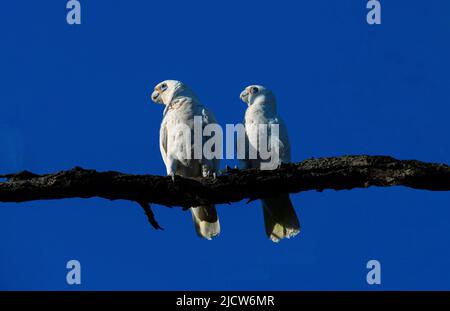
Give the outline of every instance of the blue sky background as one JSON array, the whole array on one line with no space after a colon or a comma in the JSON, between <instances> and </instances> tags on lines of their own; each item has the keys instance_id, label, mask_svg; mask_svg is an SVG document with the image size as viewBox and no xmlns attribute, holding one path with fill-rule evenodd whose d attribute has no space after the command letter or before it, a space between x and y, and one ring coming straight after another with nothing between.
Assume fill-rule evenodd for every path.
<instances>
[{"instance_id":1,"label":"blue sky background","mask_svg":"<svg viewBox=\"0 0 450 311\"><path fill-rule=\"evenodd\" d=\"M66 25L66 0L54 1L7 1L0 6L0 173L28 170L43 174L76 166L133 173L165 174L158 145L162 106L152 104L149 97L155 83L165 79L179 79L192 87L223 124L241 122L246 106L239 101L239 93L247 85L256 83L268 86L278 96L279 110L289 128L294 161L315 157L351 154L391 155L398 158L450 163L449 117L450 113L450 1L382 1L382 26L369 26L366 22L366 0L326 1L130 1L82 0L82 26ZM397 187L320 193L311 192L291 195L304 229L297 238L275 245L265 237L260 202L218 206L223 230L221 236L211 243L195 236L190 214L177 209L155 206L156 216L166 231L153 231L139 206L125 201L111 202L99 199L0 204L0 290L147 290L164 289L371 290L450 289L450 193L436 193ZM371 259L380 260L382 267L382 286L369 286L366 282L366 262ZM66 261L78 259L82 267L82 286L66 285Z\"/></svg>"}]
</instances>

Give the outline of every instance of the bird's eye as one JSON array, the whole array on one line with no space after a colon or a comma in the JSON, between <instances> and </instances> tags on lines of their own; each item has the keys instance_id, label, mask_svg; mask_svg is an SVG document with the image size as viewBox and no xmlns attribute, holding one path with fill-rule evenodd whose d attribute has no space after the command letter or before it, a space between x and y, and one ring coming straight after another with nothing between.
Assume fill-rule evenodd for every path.
<instances>
[{"instance_id":1,"label":"bird's eye","mask_svg":"<svg viewBox=\"0 0 450 311\"><path fill-rule=\"evenodd\" d=\"M253 94L257 94L259 91L260 90L256 87L252 87L251 92Z\"/></svg>"},{"instance_id":2,"label":"bird's eye","mask_svg":"<svg viewBox=\"0 0 450 311\"><path fill-rule=\"evenodd\" d=\"M167 89L167 85L168 84L164 83L160 86L160 91L165 91Z\"/></svg>"}]
</instances>

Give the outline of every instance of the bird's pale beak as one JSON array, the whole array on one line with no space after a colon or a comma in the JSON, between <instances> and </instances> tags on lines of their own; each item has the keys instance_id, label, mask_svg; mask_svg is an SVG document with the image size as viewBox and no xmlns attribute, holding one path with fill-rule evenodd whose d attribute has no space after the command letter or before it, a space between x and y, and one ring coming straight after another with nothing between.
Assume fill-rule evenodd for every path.
<instances>
[{"instance_id":1,"label":"bird's pale beak","mask_svg":"<svg viewBox=\"0 0 450 311\"><path fill-rule=\"evenodd\" d=\"M152 93L151 97L152 101L156 103L160 103L160 93L156 90Z\"/></svg>"},{"instance_id":2,"label":"bird's pale beak","mask_svg":"<svg viewBox=\"0 0 450 311\"><path fill-rule=\"evenodd\" d=\"M248 104L248 100L249 92L246 90L245 90L241 92L240 97L243 102Z\"/></svg>"}]
</instances>

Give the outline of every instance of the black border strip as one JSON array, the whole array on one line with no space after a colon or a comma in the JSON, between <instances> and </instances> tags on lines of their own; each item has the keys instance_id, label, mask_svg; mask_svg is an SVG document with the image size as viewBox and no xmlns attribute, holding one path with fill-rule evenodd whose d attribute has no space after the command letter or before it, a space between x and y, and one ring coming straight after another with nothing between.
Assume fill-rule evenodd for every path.
<instances>
[{"instance_id":1,"label":"black border strip","mask_svg":"<svg viewBox=\"0 0 450 311\"><path fill-rule=\"evenodd\" d=\"M102 291L96 292L88 291L42 292L0 292L0 308L6 306L44 306L57 307L61 310L90 306L106 306L119 307L138 306L154 308L154 307L175 310L289 310L293 307L316 306L330 307L335 306L350 306L366 308L385 306L450 306L450 292L398 292L394 291L352 292L348 291L338 292L322 292L304 291L300 292L274 291L222 291L181 291L161 292L157 291L147 292L129 292ZM234 296L245 297L255 297L274 296L274 305L229 305L219 305L222 301ZM210 298L208 309L201 306L176 306L182 297L197 298ZM234 302L239 301L235 297Z\"/></svg>"}]
</instances>

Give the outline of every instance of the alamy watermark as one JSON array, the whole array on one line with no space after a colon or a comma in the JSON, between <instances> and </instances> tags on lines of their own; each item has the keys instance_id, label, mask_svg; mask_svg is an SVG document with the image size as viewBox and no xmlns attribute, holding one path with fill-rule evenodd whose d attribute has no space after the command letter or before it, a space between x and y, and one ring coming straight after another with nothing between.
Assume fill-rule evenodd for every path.
<instances>
[{"instance_id":1,"label":"alamy watermark","mask_svg":"<svg viewBox=\"0 0 450 311\"><path fill-rule=\"evenodd\" d=\"M366 8L370 10L367 14L366 19L368 24L371 25L377 25L381 24L381 4L379 0L369 0L367 3Z\"/></svg>"},{"instance_id":2,"label":"alamy watermark","mask_svg":"<svg viewBox=\"0 0 450 311\"><path fill-rule=\"evenodd\" d=\"M79 1L75 0L69 0L66 5L66 9L68 9L67 15L66 16L66 20L69 25L80 25L81 23L81 5Z\"/></svg>"},{"instance_id":3,"label":"alamy watermark","mask_svg":"<svg viewBox=\"0 0 450 311\"><path fill-rule=\"evenodd\" d=\"M377 260L369 260L366 265L366 268L371 270L367 273L366 280L369 285L380 285L381 283L381 265L379 261Z\"/></svg>"},{"instance_id":4,"label":"alamy watermark","mask_svg":"<svg viewBox=\"0 0 450 311\"><path fill-rule=\"evenodd\" d=\"M225 133L226 133L225 152L226 159L234 159L236 154L237 160L254 160L258 159L260 162L260 169L265 170L272 170L277 168L280 163L280 149L279 124L252 124L244 126L243 124L226 124ZM220 124L214 123L203 126L202 116L194 116L193 128L187 124L183 123L176 124L175 127L170 129L172 139L177 140L169 142L177 146L175 150L171 150L173 156L179 159L195 159L199 160L204 159L208 160L219 159L225 159L223 147L224 137L224 132Z\"/></svg>"},{"instance_id":5,"label":"alamy watermark","mask_svg":"<svg viewBox=\"0 0 450 311\"><path fill-rule=\"evenodd\" d=\"M66 281L68 285L80 285L81 283L81 266L80 261L72 259L74 260L69 260L66 264L66 268L70 270L66 273Z\"/></svg>"},{"instance_id":6,"label":"alamy watermark","mask_svg":"<svg viewBox=\"0 0 450 311\"><path fill-rule=\"evenodd\" d=\"M68 0L66 7L68 11L66 16L66 20L69 25L81 25L81 4L79 0ZM379 0L368 0L366 7L369 11L366 16L366 20L369 25L381 25L381 4Z\"/></svg>"}]
</instances>

